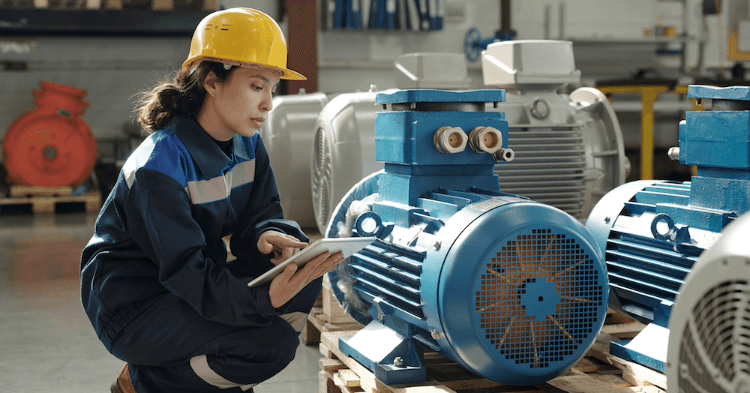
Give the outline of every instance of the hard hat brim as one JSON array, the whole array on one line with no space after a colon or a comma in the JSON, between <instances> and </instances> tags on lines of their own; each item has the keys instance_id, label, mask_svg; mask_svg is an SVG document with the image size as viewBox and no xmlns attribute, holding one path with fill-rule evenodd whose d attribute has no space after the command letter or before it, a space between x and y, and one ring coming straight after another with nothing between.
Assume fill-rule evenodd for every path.
<instances>
[{"instance_id":1,"label":"hard hat brim","mask_svg":"<svg viewBox=\"0 0 750 393\"><path fill-rule=\"evenodd\" d=\"M307 78L303 75L295 71L288 69L280 69L283 73L281 79L292 80L307 80Z\"/></svg>"},{"instance_id":2,"label":"hard hat brim","mask_svg":"<svg viewBox=\"0 0 750 393\"><path fill-rule=\"evenodd\" d=\"M246 63L215 58L203 57L204 58L189 59L183 63L182 67L183 71L189 69L191 75L200 63L206 61L216 62L232 66L247 68L259 68L274 71L280 74L280 79L291 80L308 80L305 76L300 73L289 69L252 63Z\"/></svg>"}]
</instances>

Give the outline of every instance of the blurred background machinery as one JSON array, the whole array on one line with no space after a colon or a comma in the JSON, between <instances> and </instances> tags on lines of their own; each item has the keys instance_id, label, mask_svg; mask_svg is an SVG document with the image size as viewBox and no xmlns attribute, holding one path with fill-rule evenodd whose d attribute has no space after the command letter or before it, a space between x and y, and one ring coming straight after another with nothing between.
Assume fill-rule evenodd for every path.
<instances>
[{"instance_id":1,"label":"blurred background machinery","mask_svg":"<svg viewBox=\"0 0 750 393\"><path fill-rule=\"evenodd\" d=\"M480 58L481 52L487 48L489 44L500 41L508 41L515 38L516 32L511 27L511 0L500 0L500 29L496 31L493 36L483 38L479 29L475 27L470 28L465 34L463 44L463 51L468 62L477 62Z\"/></svg>"},{"instance_id":2,"label":"blurred background machinery","mask_svg":"<svg viewBox=\"0 0 750 393\"><path fill-rule=\"evenodd\" d=\"M321 111L329 101L329 97L322 92L307 94L303 91L295 95L276 96L273 100L273 109L269 112L260 132L271 162L280 196L280 200L285 216L298 222L301 227L315 227L315 218L311 201L310 165L315 124Z\"/></svg>"},{"instance_id":3,"label":"blurred background machinery","mask_svg":"<svg viewBox=\"0 0 750 393\"><path fill-rule=\"evenodd\" d=\"M611 354L663 371L667 355L668 327L676 296L684 290L685 278L703 251L711 247L721 235L722 230L739 216L750 210L750 95L749 87L718 88L706 86L690 86L688 96L702 101L704 111L689 112L679 126L680 146L669 151L670 157L683 164L697 166L697 175L689 182L643 180L625 184L607 194L596 206L585 225L596 239L598 246L605 255L611 291L611 306L649 325L632 341L613 342L610 348Z\"/></svg>"},{"instance_id":4,"label":"blurred background machinery","mask_svg":"<svg viewBox=\"0 0 750 393\"><path fill-rule=\"evenodd\" d=\"M324 234L335 205L351 187L365 177L383 168L383 164L375 161L375 119L380 107L376 106L375 97L379 93L374 85L369 92L347 93L336 96L322 111L314 128L315 138L312 153L312 164L310 171L312 186L312 204L318 229ZM461 55L444 53L406 54L395 61L397 89L449 89L453 90L468 89L470 85L465 61Z\"/></svg>"},{"instance_id":5,"label":"blurred background machinery","mask_svg":"<svg viewBox=\"0 0 750 393\"><path fill-rule=\"evenodd\" d=\"M23 114L12 123L3 140L3 154L9 182L26 185L54 187L59 186L78 186L86 180L94 167L97 152L96 143L88 126L80 117L90 104L82 99L88 94L82 89L44 81L40 82L41 90L34 90L36 108Z\"/></svg>"},{"instance_id":6,"label":"blurred background machinery","mask_svg":"<svg viewBox=\"0 0 750 393\"><path fill-rule=\"evenodd\" d=\"M363 179L348 192L335 209L325 237L378 236L375 242L350 258L329 274L333 293L344 309L366 327L350 339L339 341L339 348L374 372L375 376L386 384L411 383L424 381L423 345L447 357L484 378L507 384L532 385L560 376L581 358L600 332L606 314L608 295L606 273L600 251L583 225L572 216L556 208L521 197L500 192L494 165L511 161L515 155L508 143L508 126L501 112L483 110L504 100L503 90L458 92L427 90L405 90L376 96L376 103L385 107L385 111L377 114L375 125L375 158L384 164L384 169Z\"/></svg>"},{"instance_id":7,"label":"blurred background machinery","mask_svg":"<svg viewBox=\"0 0 750 393\"><path fill-rule=\"evenodd\" d=\"M745 214L725 228L717 242L701 256L687 276L674 305L669 325L670 334L666 370L669 390L688 393L699 392L746 392L750 387L750 273L750 243L747 238L750 233L750 214Z\"/></svg>"},{"instance_id":8,"label":"blurred background machinery","mask_svg":"<svg viewBox=\"0 0 750 393\"><path fill-rule=\"evenodd\" d=\"M260 131L276 174L277 183L285 216L298 222L303 227L316 227L323 232L336 202L360 179L384 167L374 159L374 127L376 111L375 98L379 91L374 84L369 91L329 95L322 93L301 94L275 97L273 108ZM459 54L432 53L428 54L405 54L394 63L396 79L400 88L468 89L470 85L464 58Z\"/></svg>"},{"instance_id":9,"label":"blurred background machinery","mask_svg":"<svg viewBox=\"0 0 750 393\"><path fill-rule=\"evenodd\" d=\"M627 165L619 123L610 103L602 93L593 88L578 88L568 95L565 91L567 86L580 84L580 73L575 66L572 43L567 41L551 41L536 40L493 43L482 54L482 66L485 85L506 89L506 102L495 109L505 113L509 126L509 146L518 152L513 162L506 166L496 168L502 191L520 195L557 207L584 221L601 196L625 182Z\"/></svg>"},{"instance_id":10,"label":"blurred background machinery","mask_svg":"<svg viewBox=\"0 0 750 393\"><path fill-rule=\"evenodd\" d=\"M523 196L558 207L583 221L600 197L625 181L627 165L619 123L610 103L597 89L582 87L567 95L565 87L580 83L580 72L575 69L571 42L560 41L514 41L491 44L483 54L484 85L501 87L507 90L507 101L494 108L491 104L486 110L505 112L509 127L508 145L520 153L514 161L496 169L502 191ZM373 159L374 119L380 108L374 105L375 92L367 93L342 94L331 101L321 113L316 129L312 172L314 209L318 228L324 234L335 202L341 199L347 190L365 176L383 167ZM467 89L468 85L466 62L459 56L444 54L416 54L397 60L396 67L404 77L397 78L400 89L413 88Z\"/></svg>"}]
</instances>

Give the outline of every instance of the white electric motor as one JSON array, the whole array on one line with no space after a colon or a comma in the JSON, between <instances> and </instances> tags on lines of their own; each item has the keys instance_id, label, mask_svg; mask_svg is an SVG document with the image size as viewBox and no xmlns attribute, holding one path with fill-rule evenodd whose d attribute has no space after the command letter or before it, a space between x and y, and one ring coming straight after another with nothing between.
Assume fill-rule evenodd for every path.
<instances>
[{"instance_id":1,"label":"white electric motor","mask_svg":"<svg viewBox=\"0 0 750 393\"><path fill-rule=\"evenodd\" d=\"M275 176L281 204L286 218L297 221L302 228L315 227L316 223L312 207L309 174L312 151L310 147L313 142L316 121L321 111L330 100L325 93L303 94L278 96L273 99L273 109L269 112L260 132L268 153Z\"/></svg>"},{"instance_id":2,"label":"white electric motor","mask_svg":"<svg viewBox=\"0 0 750 393\"><path fill-rule=\"evenodd\" d=\"M669 391L685 393L719 392L750 393L750 243L747 238L750 231L750 214L745 214L724 229L718 241L701 255L682 285L671 312L666 370L667 382Z\"/></svg>"}]
</instances>

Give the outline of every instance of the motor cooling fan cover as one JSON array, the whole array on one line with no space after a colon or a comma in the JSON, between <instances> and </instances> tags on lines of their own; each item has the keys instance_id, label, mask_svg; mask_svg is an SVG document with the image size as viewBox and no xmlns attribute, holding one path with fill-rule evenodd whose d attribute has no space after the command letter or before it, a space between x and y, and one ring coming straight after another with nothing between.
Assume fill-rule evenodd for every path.
<instances>
[{"instance_id":1,"label":"motor cooling fan cover","mask_svg":"<svg viewBox=\"0 0 750 393\"><path fill-rule=\"evenodd\" d=\"M314 210L316 223L319 228L326 228L331 212L331 202L332 160L329 136L324 128L317 128L314 139L314 150L311 168L311 180Z\"/></svg>"},{"instance_id":2,"label":"motor cooling fan cover","mask_svg":"<svg viewBox=\"0 0 750 393\"><path fill-rule=\"evenodd\" d=\"M666 370L669 391L689 393L718 392L750 393L750 243L747 238L750 231L750 214L746 214L725 228L720 239L708 250L704 252L687 277L673 307L669 325L670 334Z\"/></svg>"},{"instance_id":3,"label":"motor cooling fan cover","mask_svg":"<svg viewBox=\"0 0 750 393\"><path fill-rule=\"evenodd\" d=\"M444 332L452 347L469 368L502 383L525 385L543 382L564 373L578 361L595 340L604 322L608 300L608 284L603 259L592 238L578 221L555 207L527 201L507 204L494 208L473 221L458 237L446 257L439 280L437 305ZM450 219L446 227L454 223Z\"/></svg>"}]
</instances>

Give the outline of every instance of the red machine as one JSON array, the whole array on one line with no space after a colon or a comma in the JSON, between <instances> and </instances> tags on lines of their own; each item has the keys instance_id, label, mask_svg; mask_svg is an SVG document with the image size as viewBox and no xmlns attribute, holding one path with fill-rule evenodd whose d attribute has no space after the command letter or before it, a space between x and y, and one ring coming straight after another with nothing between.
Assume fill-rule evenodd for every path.
<instances>
[{"instance_id":1,"label":"red machine","mask_svg":"<svg viewBox=\"0 0 750 393\"><path fill-rule=\"evenodd\" d=\"M82 99L88 94L85 90L48 82L40 82L41 90L34 90L36 108L22 115L14 121L4 137L3 150L9 182L28 185L52 187L57 186L77 186L84 182L94 167L96 155L96 143L87 124L79 117L90 104Z\"/></svg>"}]
</instances>

